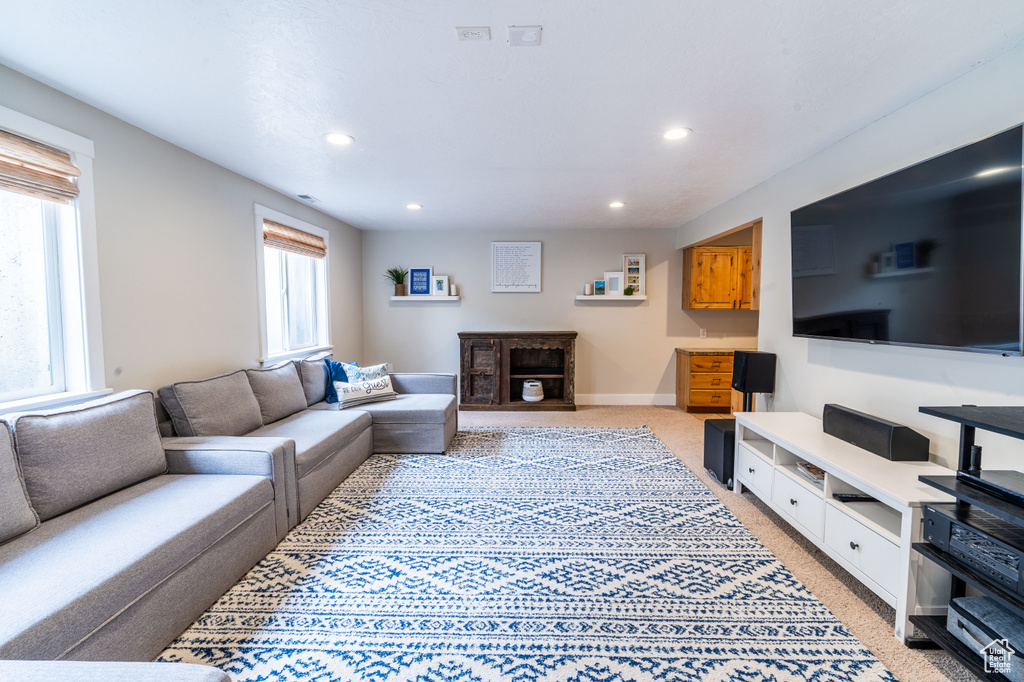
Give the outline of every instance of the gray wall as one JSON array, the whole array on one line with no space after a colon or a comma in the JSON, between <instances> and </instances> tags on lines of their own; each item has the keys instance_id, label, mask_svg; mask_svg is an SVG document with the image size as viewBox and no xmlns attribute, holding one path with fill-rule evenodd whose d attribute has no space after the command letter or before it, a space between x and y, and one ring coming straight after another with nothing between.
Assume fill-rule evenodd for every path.
<instances>
[{"instance_id":1,"label":"gray wall","mask_svg":"<svg viewBox=\"0 0 1024 682\"><path fill-rule=\"evenodd\" d=\"M364 342L367 362L392 362L398 371L458 372L458 331L578 330L576 384L577 402L603 404L674 404L675 382L674 348L678 347L755 347L757 330L757 311L682 311L682 254L674 246L674 230L571 229L555 231L373 231L364 233ZM490 293L490 252L492 241L542 241L542 292L537 294ZM585 282L603 278L603 273L621 270L624 253L646 253L647 301L642 304L577 302L574 296L582 294ZM428 266L460 286L463 301L450 303L390 302L393 289L382 275L391 266ZM708 329L708 339L698 339L700 326Z\"/></svg>"},{"instance_id":2,"label":"gray wall","mask_svg":"<svg viewBox=\"0 0 1024 682\"><path fill-rule=\"evenodd\" d=\"M0 65L0 105L93 140L95 144L94 175L106 385L117 390L132 388L155 389L173 380L199 378L236 368L255 366L259 352L257 312L256 239L253 206L256 202L330 231L332 343L354 357L362 356L361 232L274 191L209 162Z\"/></svg>"},{"instance_id":3,"label":"gray wall","mask_svg":"<svg viewBox=\"0 0 1024 682\"><path fill-rule=\"evenodd\" d=\"M774 409L802 411L820 417L824 403L837 403L910 425L933 439L932 450L943 463L954 464L958 430L954 424L918 413L919 405L1024 405L1024 359L956 352L794 338L791 333L790 211L904 167L1019 124L1024 117L1024 48L1018 48L904 107L680 228L676 245L682 246L763 215L762 289L759 348L779 354L780 365ZM979 435L979 443L985 445L986 464L1024 470L1024 441Z\"/></svg>"}]
</instances>

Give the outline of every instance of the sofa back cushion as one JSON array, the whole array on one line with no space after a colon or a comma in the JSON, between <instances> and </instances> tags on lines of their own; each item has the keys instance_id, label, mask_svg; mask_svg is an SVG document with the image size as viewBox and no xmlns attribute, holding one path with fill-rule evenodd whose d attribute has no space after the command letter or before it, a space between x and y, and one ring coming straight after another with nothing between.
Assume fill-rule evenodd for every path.
<instances>
[{"instance_id":1,"label":"sofa back cushion","mask_svg":"<svg viewBox=\"0 0 1024 682\"><path fill-rule=\"evenodd\" d=\"M269 424L303 410L307 407L306 397L295 364L290 361L279 366L265 369L254 369L246 370L246 374L254 395L259 406L263 424Z\"/></svg>"},{"instance_id":2,"label":"sofa back cushion","mask_svg":"<svg viewBox=\"0 0 1024 682\"><path fill-rule=\"evenodd\" d=\"M331 354L319 354L312 357L294 361L300 377L302 384L307 406L320 402L325 399L328 386L328 375L327 368L324 362L325 357L330 358Z\"/></svg>"},{"instance_id":3,"label":"sofa back cushion","mask_svg":"<svg viewBox=\"0 0 1024 682\"><path fill-rule=\"evenodd\" d=\"M0 421L0 544L24 533L38 525L38 520L29 502L15 455L13 435L7 422Z\"/></svg>"},{"instance_id":4,"label":"sofa back cushion","mask_svg":"<svg viewBox=\"0 0 1024 682\"><path fill-rule=\"evenodd\" d=\"M15 444L28 497L40 520L45 520L148 478L165 473L167 466L157 427L153 394L146 391L128 391L74 406L13 417Z\"/></svg>"},{"instance_id":5,"label":"sofa back cushion","mask_svg":"<svg viewBox=\"0 0 1024 682\"><path fill-rule=\"evenodd\" d=\"M244 435L262 426L261 412L244 370L237 371L197 381L180 382L161 388L159 394L162 404L171 417L177 436L237 436Z\"/></svg>"}]
</instances>

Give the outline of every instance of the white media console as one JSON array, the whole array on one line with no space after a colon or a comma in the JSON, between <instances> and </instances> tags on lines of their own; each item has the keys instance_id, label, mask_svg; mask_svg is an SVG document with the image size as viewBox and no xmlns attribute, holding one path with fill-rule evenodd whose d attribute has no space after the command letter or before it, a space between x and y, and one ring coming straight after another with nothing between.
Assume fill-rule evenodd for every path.
<instances>
[{"instance_id":1,"label":"white media console","mask_svg":"<svg viewBox=\"0 0 1024 682\"><path fill-rule=\"evenodd\" d=\"M917 480L920 475L956 475L954 471L929 462L892 462L823 432L821 420L803 413L748 412L735 414L736 424L734 491L740 493L744 485L797 530L896 610L895 637L903 643L915 632L908 619L909 615L944 615L950 592L948 573L911 550L911 543L922 540L922 504L950 502L953 498ZM807 462L825 471L823 482L813 482L798 471L797 462ZM842 502L833 498L833 493L864 493L877 501Z\"/></svg>"}]
</instances>

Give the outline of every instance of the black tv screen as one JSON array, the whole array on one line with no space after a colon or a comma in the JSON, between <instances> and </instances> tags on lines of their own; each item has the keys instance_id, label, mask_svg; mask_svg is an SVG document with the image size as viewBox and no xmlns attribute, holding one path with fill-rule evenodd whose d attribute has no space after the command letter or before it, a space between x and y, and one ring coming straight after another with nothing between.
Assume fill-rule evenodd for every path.
<instances>
[{"instance_id":1,"label":"black tv screen","mask_svg":"<svg viewBox=\"0 0 1024 682\"><path fill-rule=\"evenodd\" d=\"M791 212L793 327L796 336L1022 355L1022 125L798 209Z\"/></svg>"}]
</instances>

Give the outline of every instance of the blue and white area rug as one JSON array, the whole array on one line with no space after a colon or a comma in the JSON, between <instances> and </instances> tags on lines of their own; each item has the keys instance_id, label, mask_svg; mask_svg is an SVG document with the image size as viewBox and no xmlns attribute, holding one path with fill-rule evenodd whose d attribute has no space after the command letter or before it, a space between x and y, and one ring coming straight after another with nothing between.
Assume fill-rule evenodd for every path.
<instances>
[{"instance_id":1,"label":"blue and white area rug","mask_svg":"<svg viewBox=\"0 0 1024 682\"><path fill-rule=\"evenodd\" d=\"M646 427L635 429L550 428L468 429L460 431L447 455L373 455L271 553L161 655L161 660L212 664L241 680L375 681L654 681L658 680L831 681L895 679Z\"/></svg>"}]
</instances>

